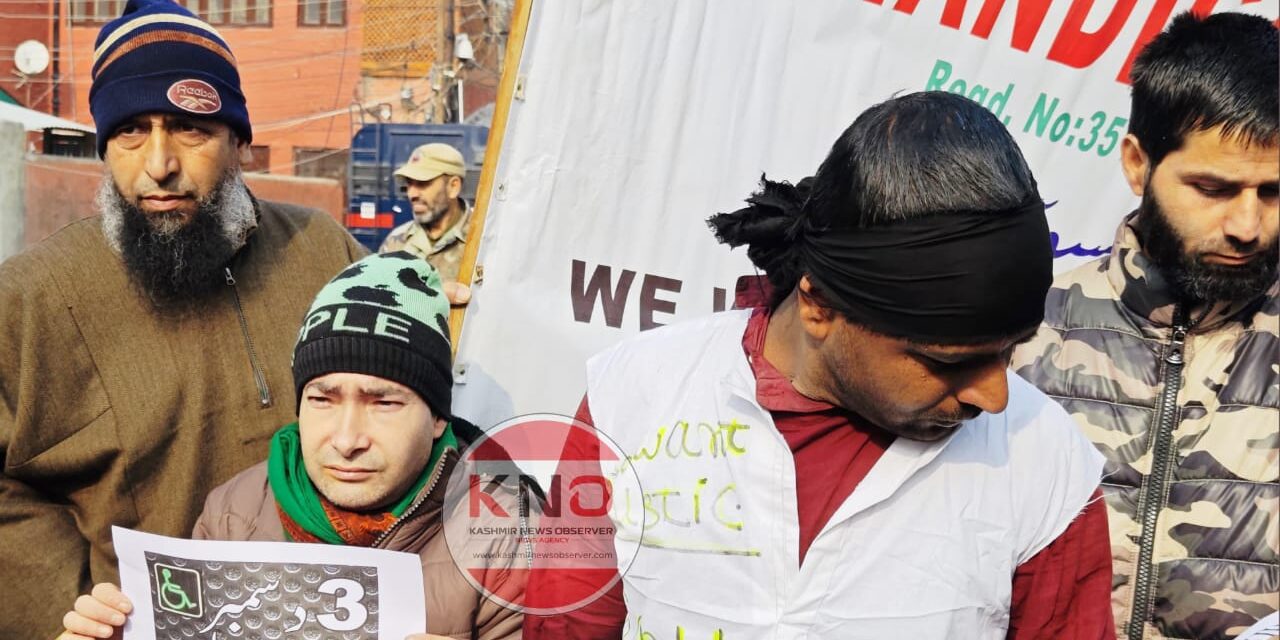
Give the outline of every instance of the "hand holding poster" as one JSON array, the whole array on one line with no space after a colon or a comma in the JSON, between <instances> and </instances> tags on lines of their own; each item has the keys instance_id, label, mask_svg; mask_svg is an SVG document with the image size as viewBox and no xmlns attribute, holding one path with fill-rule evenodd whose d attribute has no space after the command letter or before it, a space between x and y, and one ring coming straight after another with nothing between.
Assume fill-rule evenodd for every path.
<instances>
[{"instance_id":1,"label":"hand holding poster","mask_svg":"<svg viewBox=\"0 0 1280 640\"><path fill-rule=\"evenodd\" d=\"M119 558L121 588L135 606L124 629L124 640L175 640L195 637L222 640L242 638L340 638L353 640L400 639L426 629L423 580L417 555L358 547L270 542L234 542L181 540L113 527L113 539Z\"/></svg>"}]
</instances>

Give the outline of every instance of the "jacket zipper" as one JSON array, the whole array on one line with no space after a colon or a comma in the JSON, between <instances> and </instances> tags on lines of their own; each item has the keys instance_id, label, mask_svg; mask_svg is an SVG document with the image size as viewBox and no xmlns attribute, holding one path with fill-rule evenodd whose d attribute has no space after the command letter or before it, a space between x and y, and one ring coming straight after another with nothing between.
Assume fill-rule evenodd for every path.
<instances>
[{"instance_id":1,"label":"jacket zipper","mask_svg":"<svg viewBox=\"0 0 1280 640\"><path fill-rule=\"evenodd\" d=\"M226 283L231 289L234 303L242 332L247 348L250 362L258 392L260 407L269 407L272 402L270 392L264 375L259 364L242 305L236 286L236 282L229 267L224 268Z\"/></svg>"},{"instance_id":2,"label":"jacket zipper","mask_svg":"<svg viewBox=\"0 0 1280 640\"><path fill-rule=\"evenodd\" d=\"M526 556L526 568L530 570L534 568L533 561L534 557L534 550L532 545L527 516L528 510L527 502L528 498L527 494L522 490L519 495L520 509L520 528L521 532L520 537L524 544L524 549Z\"/></svg>"},{"instance_id":3,"label":"jacket zipper","mask_svg":"<svg viewBox=\"0 0 1280 640\"><path fill-rule=\"evenodd\" d=\"M1184 363L1184 345L1188 328L1188 319L1182 305L1175 306L1171 340L1164 350L1163 390L1155 421L1157 431L1152 449L1152 467L1144 485L1140 502L1142 526L1132 611L1127 634L1129 640L1141 640L1152 604L1154 581L1152 560L1157 521L1165 500L1173 434L1178 413L1177 400L1181 385L1181 375Z\"/></svg>"},{"instance_id":4,"label":"jacket zipper","mask_svg":"<svg viewBox=\"0 0 1280 640\"><path fill-rule=\"evenodd\" d=\"M428 498L440 480L445 466L445 457L456 451L448 448L443 455L432 478L418 499L385 531L374 542L371 546L379 549L404 522L408 520ZM534 554L532 546L528 540L528 536L522 534L520 537L524 540L527 568L532 570ZM528 509L522 508L520 512L520 528L522 532L528 530L528 522L525 514ZM525 504L527 497L524 492L520 492L521 505Z\"/></svg>"},{"instance_id":5,"label":"jacket zipper","mask_svg":"<svg viewBox=\"0 0 1280 640\"><path fill-rule=\"evenodd\" d=\"M420 495L418 499L414 501L396 521L375 540L371 546L376 548L381 547L384 542L399 528L401 524L408 520L427 499L435 488L442 476L442 472L446 465L446 457L456 451L451 448L443 452L434 472L425 489Z\"/></svg>"}]
</instances>

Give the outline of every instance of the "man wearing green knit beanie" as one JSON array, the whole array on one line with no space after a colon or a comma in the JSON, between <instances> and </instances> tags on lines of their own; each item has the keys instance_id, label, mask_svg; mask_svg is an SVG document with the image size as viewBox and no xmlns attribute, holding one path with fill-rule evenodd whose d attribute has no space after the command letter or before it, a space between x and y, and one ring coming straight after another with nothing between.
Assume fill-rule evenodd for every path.
<instances>
[{"instance_id":1,"label":"man wearing green knit beanie","mask_svg":"<svg viewBox=\"0 0 1280 640\"><path fill-rule=\"evenodd\" d=\"M367 256L336 276L319 292L303 320L293 354L293 371L298 401L298 421L276 432L267 461L245 470L210 494L192 535L195 539L290 541L383 548L415 553L421 558L425 586L428 635L410 636L414 640L442 637L494 639L519 637L523 616L481 596L454 564L443 535L444 487L462 449L482 435L476 427L451 415L451 352L447 319L449 308L438 273L429 264L405 252ZM115 585L103 583L78 600L65 618L63 640L116 637L132 607Z\"/></svg>"}]
</instances>

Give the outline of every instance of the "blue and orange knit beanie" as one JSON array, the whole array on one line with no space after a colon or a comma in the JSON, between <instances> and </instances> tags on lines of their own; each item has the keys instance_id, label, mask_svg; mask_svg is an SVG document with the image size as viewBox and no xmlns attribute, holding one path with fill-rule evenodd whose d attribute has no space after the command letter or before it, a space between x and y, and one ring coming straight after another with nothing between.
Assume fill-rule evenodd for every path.
<instances>
[{"instance_id":1,"label":"blue and orange knit beanie","mask_svg":"<svg viewBox=\"0 0 1280 640\"><path fill-rule=\"evenodd\" d=\"M214 28L171 0L129 0L122 15L104 26L96 39L89 102L97 130L97 144L100 157L105 155L107 141L120 124L142 113L165 113L213 118L227 124L236 134L239 142L252 141L252 131L235 59L227 43Z\"/></svg>"}]
</instances>

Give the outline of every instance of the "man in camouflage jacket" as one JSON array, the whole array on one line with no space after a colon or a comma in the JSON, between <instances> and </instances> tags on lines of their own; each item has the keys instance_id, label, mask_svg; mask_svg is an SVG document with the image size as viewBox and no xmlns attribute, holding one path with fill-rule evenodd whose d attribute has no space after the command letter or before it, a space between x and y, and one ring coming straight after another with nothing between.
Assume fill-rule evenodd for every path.
<instances>
[{"instance_id":1,"label":"man in camouflage jacket","mask_svg":"<svg viewBox=\"0 0 1280 640\"><path fill-rule=\"evenodd\" d=\"M1111 254L1059 277L1047 297L1046 319L1037 337L1017 350L1012 367L1064 405L1108 460L1103 488L1109 511L1114 569L1113 604L1118 634L1127 639L1229 639L1280 608L1280 461L1280 287L1276 283L1277 201L1277 39L1275 26L1260 18L1230 13L1204 17L1181 15L1141 53L1133 68L1132 125L1121 149L1125 176L1143 204L1120 225Z\"/></svg>"},{"instance_id":2,"label":"man in camouflage jacket","mask_svg":"<svg viewBox=\"0 0 1280 640\"><path fill-rule=\"evenodd\" d=\"M465 251L471 216L472 208L461 196L466 167L462 153L446 143L429 143L415 149L408 162L397 170L395 175L403 181L405 191L413 207L413 218L392 230L379 249L379 253L406 251L427 261L436 269L445 283L457 282Z\"/></svg>"}]
</instances>

